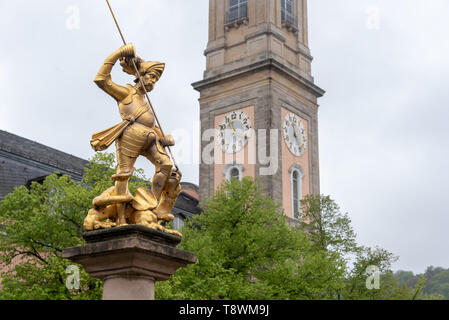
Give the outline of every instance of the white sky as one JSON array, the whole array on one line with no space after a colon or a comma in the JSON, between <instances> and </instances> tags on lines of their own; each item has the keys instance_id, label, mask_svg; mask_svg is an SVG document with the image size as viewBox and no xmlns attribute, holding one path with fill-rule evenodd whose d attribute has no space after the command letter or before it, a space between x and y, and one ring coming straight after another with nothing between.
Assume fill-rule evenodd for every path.
<instances>
[{"instance_id":1,"label":"white sky","mask_svg":"<svg viewBox=\"0 0 449 320\"><path fill-rule=\"evenodd\" d=\"M360 243L371 246L380 245L401 257L395 268L423 272L428 265L449 267L449 254L447 250L449 217L446 207L448 173L447 167L449 129L446 124L449 100L449 42L446 37L449 27L449 2L445 0L309 0L310 48L315 59L312 68L316 83L328 92L319 101L321 192L332 196L351 217ZM19 135L86 159L94 155L89 143L91 135L120 121L114 101L96 87L92 80L107 55L122 45L104 1L73 0L9 1L1 0L0 5L0 38L2 42L0 53L0 129ZM166 133L194 132L199 120L198 94L190 84L201 79L205 66L204 50L207 44L208 0L111 0L126 39L136 45L138 53L143 59L167 62L165 73L150 96ZM198 166L192 162L198 152L185 153L197 144L197 137L191 133L191 140L179 141L175 151L186 181L198 182ZM119 83L132 81L116 67L113 77ZM151 178L154 169L143 160L139 160L137 166L143 167ZM75 17L79 9L79 22Z\"/></svg>"}]
</instances>

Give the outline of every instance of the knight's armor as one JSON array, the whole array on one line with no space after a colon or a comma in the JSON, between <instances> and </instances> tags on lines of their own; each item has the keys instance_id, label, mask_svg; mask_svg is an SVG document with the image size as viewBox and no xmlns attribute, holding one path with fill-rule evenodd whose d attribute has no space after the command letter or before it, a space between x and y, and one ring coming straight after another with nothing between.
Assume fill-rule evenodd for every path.
<instances>
[{"instance_id":1,"label":"knight's armor","mask_svg":"<svg viewBox=\"0 0 449 320\"><path fill-rule=\"evenodd\" d=\"M134 46L126 45L109 56L104 63L94 80L97 85L117 101L122 123L112 128L121 128L117 138L111 134L115 138L118 165L116 174L112 177L115 182L116 195L124 195L128 193L128 179L133 175L135 161L139 155L143 155L152 162L155 167L156 171L152 181L152 196L156 199L161 199L157 207L151 210L166 221L174 219L170 212L180 191L179 181L181 174L174 171L172 163L164 148L163 144L174 145L172 138L162 136L160 129L155 124L155 119L142 93L135 87L129 85L125 87L115 84L111 79L111 70L118 59L133 56ZM142 62L140 71L142 77L149 73L154 77L152 85L162 75L164 64L157 62ZM126 224L123 213L119 218L119 224ZM102 132L107 134L109 129ZM119 212L121 205L117 205Z\"/></svg>"},{"instance_id":2,"label":"knight's armor","mask_svg":"<svg viewBox=\"0 0 449 320\"><path fill-rule=\"evenodd\" d=\"M129 91L129 95L123 100L118 103L120 115L123 120L129 119L137 112L140 107L147 107L147 111L142 114L138 119L135 119L135 122L139 123L149 128L153 128L155 124L155 120L153 114L151 113L143 96L138 94L137 90L132 86L128 84L126 87Z\"/></svg>"}]
</instances>

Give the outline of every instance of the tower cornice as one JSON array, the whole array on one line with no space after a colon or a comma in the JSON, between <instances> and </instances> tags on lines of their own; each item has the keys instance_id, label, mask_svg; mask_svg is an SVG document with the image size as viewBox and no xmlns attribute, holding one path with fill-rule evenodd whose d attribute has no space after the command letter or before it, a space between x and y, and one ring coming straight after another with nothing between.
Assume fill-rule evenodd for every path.
<instances>
[{"instance_id":1,"label":"tower cornice","mask_svg":"<svg viewBox=\"0 0 449 320\"><path fill-rule=\"evenodd\" d=\"M274 58L270 57L251 64L247 65L222 73L216 75L194 83L192 83L193 88L198 91L214 86L221 82L227 81L235 77L242 77L245 73L258 72L267 69L274 69L288 76L306 88L317 97L321 97L324 95L325 91L311 81L303 77L299 73L278 61Z\"/></svg>"}]
</instances>

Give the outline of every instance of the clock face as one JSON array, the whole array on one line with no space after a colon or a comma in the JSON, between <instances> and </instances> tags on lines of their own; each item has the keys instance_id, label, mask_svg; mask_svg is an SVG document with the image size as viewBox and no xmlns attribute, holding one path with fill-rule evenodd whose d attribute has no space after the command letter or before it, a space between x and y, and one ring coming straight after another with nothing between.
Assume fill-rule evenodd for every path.
<instances>
[{"instance_id":1,"label":"clock face","mask_svg":"<svg viewBox=\"0 0 449 320\"><path fill-rule=\"evenodd\" d=\"M233 153L238 152L243 149L243 148L251 137L251 121L249 117L245 112L237 111L233 111L225 116L225 117L220 124L218 129L217 136L218 143L220 144L223 151L227 153Z\"/></svg>"},{"instance_id":2,"label":"clock face","mask_svg":"<svg viewBox=\"0 0 449 320\"><path fill-rule=\"evenodd\" d=\"M301 156L305 152L307 139L306 133L303 122L300 119L300 118L292 113L290 113L285 117L283 125L283 134L285 143L289 150L296 156Z\"/></svg>"}]
</instances>

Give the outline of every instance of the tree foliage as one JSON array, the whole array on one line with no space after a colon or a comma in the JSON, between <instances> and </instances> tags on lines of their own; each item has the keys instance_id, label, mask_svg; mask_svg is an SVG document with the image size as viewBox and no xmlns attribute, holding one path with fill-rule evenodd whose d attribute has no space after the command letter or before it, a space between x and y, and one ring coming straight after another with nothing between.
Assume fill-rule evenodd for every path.
<instances>
[{"instance_id":1,"label":"tree foliage","mask_svg":"<svg viewBox=\"0 0 449 320\"><path fill-rule=\"evenodd\" d=\"M157 284L156 296L160 299L323 299L330 298L335 290L339 287L343 273L343 263L338 257L330 252L316 250L306 234L297 229L293 229L288 226L279 205L262 195L259 186L248 177L240 181L225 182L206 205L203 212L181 230L184 236L180 247L196 254L199 262L179 270L169 281Z\"/></svg>"},{"instance_id":2,"label":"tree foliage","mask_svg":"<svg viewBox=\"0 0 449 320\"><path fill-rule=\"evenodd\" d=\"M301 206L304 219L302 221L302 228L308 231L311 240L318 250L328 250L336 253L342 256L346 256L357 251L356 235L351 225L351 221L347 213L341 213L338 205L328 196L307 195L301 202Z\"/></svg>"},{"instance_id":3,"label":"tree foliage","mask_svg":"<svg viewBox=\"0 0 449 320\"><path fill-rule=\"evenodd\" d=\"M422 288L422 293L431 297L445 299L449 299L449 269L445 269L441 267L428 266L424 273L415 275L412 271L404 271L400 270L394 273L395 278L399 281L401 285L408 286L408 287L413 286L421 279L426 279L425 283Z\"/></svg>"},{"instance_id":4,"label":"tree foliage","mask_svg":"<svg viewBox=\"0 0 449 320\"><path fill-rule=\"evenodd\" d=\"M160 299L419 299L430 298L421 292L426 280L421 278L413 287L401 286L394 277L391 268L397 258L385 249L364 247L357 244L356 236L347 213L341 213L337 204L329 196L308 196L301 202L304 221L299 228L288 226L279 205L262 196L258 185L249 178L244 178L241 182L237 180L224 183L218 191L207 203L202 214L186 225L182 231L184 235L181 247L196 254L198 258L198 263L179 270L169 281L157 284L156 296ZM380 282L379 289L367 287L368 271L370 266L375 266L378 271Z\"/></svg>"},{"instance_id":5,"label":"tree foliage","mask_svg":"<svg viewBox=\"0 0 449 320\"><path fill-rule=\"evenodd\" d=\"M18 187L0 203L0 224L2 224L2 233L0 239L0 262L4 270L0 275L2 279L0 295L0 299L96 299L101 298L102 286L101 281L90 278L79 265L81 272L80 290L68 290L65 284L67 276L66 268L73 263L61 257L62 249L84 244L82 237L84 219L91 206L93 199L114 184L110 178L114 172L115 162L113 154L96 154L85 170L81 183L76 183L67 176L61 176L56 173L48 176L42 184L33 183L29 190L24 186ZM138 186L145 184L143 173L140 169L130 183L130 188L133 193Z\"/></svg>"},{"instance_id":6,"label":"tree foliage","mask_svg":"<svg viewBox=\"0 0 449 320\"><path fill-rule=\"evenodd\" d=\"M407 285L398 281L392 270L392 265L397 261L398 257L384 249L378 247L372 248L357 244L355 231L351 225L351 220L347 213L342 213L338 205L328 196L308 195L301 202L302 212L305 219L302 223L302 228L308 232L317 250L326 250L338 255L345 261L345 268L344 283L338 291L336 296L340 299L365 300L384 300L437 299L441 297L427 294L425 290L426 282L426 277L417 277L414 282ZM379 288L368 288L367 281L373 274L374 269L379 277Z\"/></svg>"},{"instance_id":7,"label":"tree foliage","mask_svg":"<svg viewBox=\"0 0 449 320\"><path fill-rule=\"evenodd\" d=\"M182 232L184 236L179 248L194 252L198 258L197 263L181 269L168 281L156 283L156 297L160 299L421 299L442 298L437 293L444 295L448 293L449 270L430 267L424 275L419 277L406 273L394 275L390 268L397 258L384 249L363 247L357 244L356 237L348 214L340 212L340 207L328 196L308 196L302 202L302 213L306 222L298 227L292 227L287 224L281 205L262 195L260 186L249 178L224 183L206 204L202 213L187 223ZM82 238L82 224L94 198L113 185L110 177L114 172L115 163L113 154L96 154L86 169L81 183L76 183L67 176L52 174L41 184L33 183L30 189L18 187L0 203L0 269L1 286L0 299L100 299L102 290L101 281L89 278L80 265L81 275L80 288L68 290L65 283L67 277L66 268L73 263L61 257L62 248L85 244ZM366 285L367 267L375 265L380 272L380 289L369 290ZM132 193L147 182L140 169L128 184Z\"/></svg>"}]
</instances>

